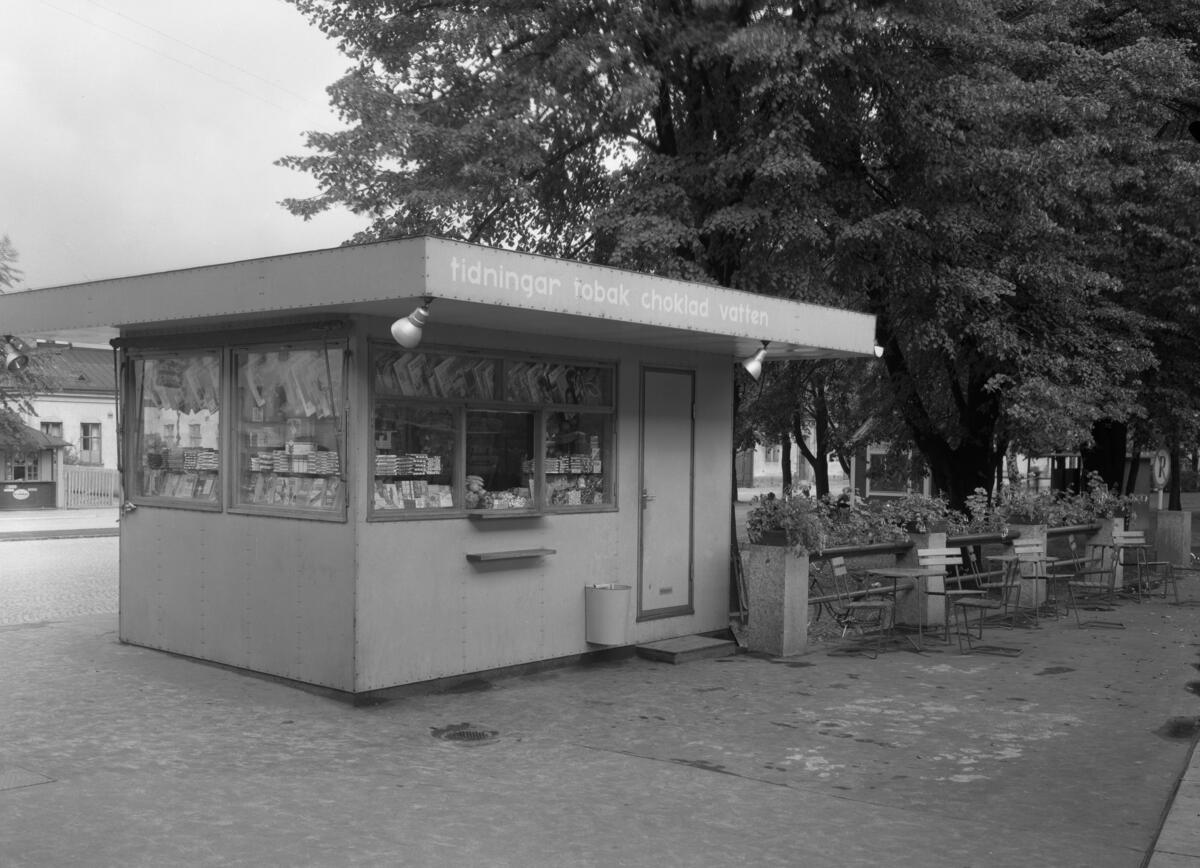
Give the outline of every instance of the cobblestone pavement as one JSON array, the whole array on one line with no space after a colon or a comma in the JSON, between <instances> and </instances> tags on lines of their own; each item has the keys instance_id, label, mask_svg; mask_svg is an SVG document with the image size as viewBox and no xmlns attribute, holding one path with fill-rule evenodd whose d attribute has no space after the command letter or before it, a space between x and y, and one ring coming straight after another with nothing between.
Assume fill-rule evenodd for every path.
<instances>
[{"instance_id":1,"label":"cobblestone pavement","mask_svg":"<svg viewBox=\"0 0 1200 868\"><path fill-rule=\"evenodd\" d=\"M115 614L118 610L118 539L114 537L78 539L0 540L0 626L45 622L96 614Z\"/></svg>"}]
</instances>

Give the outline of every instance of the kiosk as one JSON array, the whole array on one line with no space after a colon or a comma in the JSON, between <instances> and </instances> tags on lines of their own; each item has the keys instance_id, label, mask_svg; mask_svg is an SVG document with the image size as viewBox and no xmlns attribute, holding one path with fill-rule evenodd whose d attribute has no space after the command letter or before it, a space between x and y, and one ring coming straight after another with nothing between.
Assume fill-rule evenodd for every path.
<instances>
[{"instance_id":1,"label":"kiosk","mask_svg":"<svg viewBox=\"0 0 1200 868\"><path fill-rule=\"evenodd\" d=\"M62 475L63 451L68 445L65 440L24 425L16 436L6 440L0 437L0 510L52 509L62 505L62 492L58 486Z\"/></svg>"},{"instance_id":2,"label":"kiosk","mask_svg":"<svg viewBox=\"0 0 1200 868\"><path fill-rule=\"evenodd\" d=\"M316 685L359 699L402 685L579 656L602 647L587 638L638 644L728 627L734 362L765 347L767 359L871 356L875 323L870 316L715 287L428 237L398 240L0 296L0 323L6 333L40 335L99 326L115 326L122 373L119 403L125 504L120 537L120 638L128 642ZM587 619L585 588L627 589L627 606L605 598L604 630Z\"/></svg>"}]
</instances>

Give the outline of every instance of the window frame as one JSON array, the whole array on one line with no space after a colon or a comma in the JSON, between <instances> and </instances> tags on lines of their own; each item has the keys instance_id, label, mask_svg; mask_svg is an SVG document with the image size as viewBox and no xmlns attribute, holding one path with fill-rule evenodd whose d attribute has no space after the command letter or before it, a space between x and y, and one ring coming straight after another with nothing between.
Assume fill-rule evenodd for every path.
<instances>
[{"instance_id":1,"label":"window frame","mask_svg":"<svg viewBox=\"0 0 1200 868\"><path fill-rule=\"evenodd\" d=\"M494 349L423 344L416 352L496 361L492 399L472 397L439 397L380 393L376 375L377 353L397 351L395 344L385 340L370 339L368 343L367 396L368 418L372 431L367 450L367 478L374 482L377 450L374 428L377 406L381 402L397 405L444 407L453 411L457 427L454 466L452 477L454 508L376 509L372 493L367 494L366 521L373 522L461 519L501 519L527 516L608 512L618 512L617 468L618 397L619 369L617 360L525 353ZM470 509L465 504L468 441L467 418L471 412L528 413L532 418L533 441L530 445L534 485L530 508ZM601 504L551 505L548 501L545 467L545 429L547 417L553 413L609 415L610 442L606 450L604 474L610 474L608 502ZM507 366L521 363L532 364L542 363L603 369L607 372L609 389L608 402L594 404L571 404L507 399Z\"/></svg>"},{"instance_id":2,"label":"window frame","mask_svg":"<svg viewBox=\"0 0 1200 868\"><path fill-rule=\"evenodd\" d=\"M224 510L227 468L225 439L225 413L227 391L226 382L228 360L225 348L212 345L201 345L174 350L160 349L132 349L127 352L128 368L125 382L128 396L123 412L130 414L131 422L123 436L131 460L124 463L125 486L130 502L138 506L218 513ZM137 365L144 362L205 355L216 356L218 367L215 383L217 392L217 468L212 488L214 496L210 499L170 497L143 493L140 475L145 431L143 396Z\"/></svg>"},{"instance_id":3,"label":"window frame","mask_svg":"<svg viewBox=\"0 0 1200 868\"><path fill-rule=\"evenodd\" d=\"M349 502L352 492L347 473L347 451L350 440L349 379L350 338L345 333L323 338L290 340L286 337L253 339L232 343L226 347L227 360L226 385L230 408L225 426L228 457L223 460L223 466L228 472L225 488L226 512L233 514L266 516L339 523L347 523ZM240 502L243 473L254 473L242 468L243 447L240 441L243 421L242 414L238 380L240 372L238 358L241 353L277 353L299 351L326 352L331 376L336 368L340 384L330 383L330 398L334 406L334 426L338 457L336 473L318 474L287 473L280 476L319 477L336 480L340 488L340 502L336 507L325 509ZM335 354L336 361L328 358L330 352Z\"/></svg>"},{"instance_id":4,"label":"window frame","mask_svg":"<svg viewBox=\"0 0 1200 868\"><path fill-rule=\"evenodd\" d=\"M89 466L103 466L102 431L102 423L95 421L80 421L80 429L78 455L80 463ZM85 440L90 444L88 448L84 448ZM94 432L89 434L89 427Z\"/></svg>"}]
</instances>

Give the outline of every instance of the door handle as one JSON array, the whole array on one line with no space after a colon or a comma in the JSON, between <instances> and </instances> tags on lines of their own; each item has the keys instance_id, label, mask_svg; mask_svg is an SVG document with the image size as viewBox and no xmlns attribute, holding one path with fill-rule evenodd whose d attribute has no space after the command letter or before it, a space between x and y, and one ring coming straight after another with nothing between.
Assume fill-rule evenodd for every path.
<instances>
[{"instance_id":1,"label":"door handle","mask_svg":"<svg viewBox=\"0 0 1200 868\"><path fill-rule=\"evenodd\" d=\"M650 494L646 489L643 489L641 495L641 501L643 509L649 502L653 502L656 498L655 495Z\"/></svg>"}]
</instances>

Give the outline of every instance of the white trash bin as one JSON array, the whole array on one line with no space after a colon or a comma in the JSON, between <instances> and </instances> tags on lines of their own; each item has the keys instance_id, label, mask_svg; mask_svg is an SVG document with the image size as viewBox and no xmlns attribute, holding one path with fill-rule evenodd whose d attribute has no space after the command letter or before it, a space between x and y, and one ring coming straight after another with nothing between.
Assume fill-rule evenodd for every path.
<instances>
[{"instance_id":1,"label":"white trash bin","mask_svg":"<svg viewBox=\"0 0 1200 868\"><path fill-rule=\"evenodd\" d=\"M585 639L590 644L613 646L628 644L628 635L629 607L632 587L628 585L610 583L585 586Z\"/></svg>"}]
</instances>

